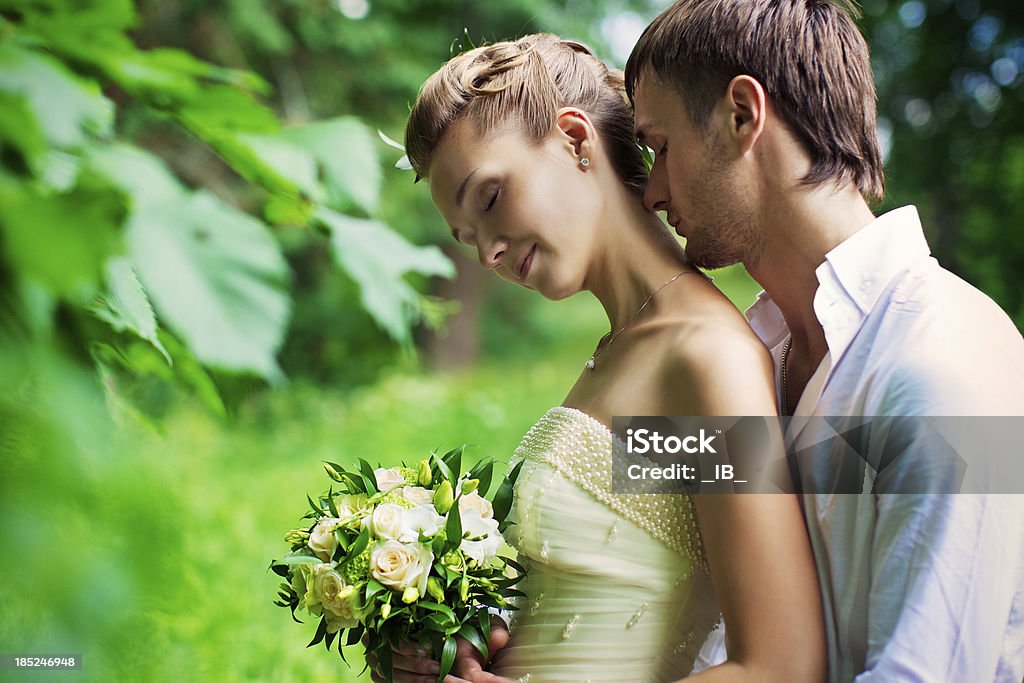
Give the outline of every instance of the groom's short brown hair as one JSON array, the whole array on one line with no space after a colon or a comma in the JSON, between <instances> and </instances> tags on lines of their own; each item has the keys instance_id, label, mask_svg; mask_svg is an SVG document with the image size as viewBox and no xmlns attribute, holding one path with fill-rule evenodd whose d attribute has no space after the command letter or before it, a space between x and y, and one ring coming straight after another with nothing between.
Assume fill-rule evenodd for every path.
<instances>
[{"instance_id":1,"label":"groom's short brown hair","mask_svg":"<svg viewBox=\"0 0 1024 683\"><path fill-rule=\"evenodd\" d=\"M639 78L653 74L659 82L677 89L696 127L707 127L713 108L734 76L744 74L757 78L783 118L811 155L812 167L803 180L809 184L853 181L866 198L879 201L884 193L882 158L876 127L876 96L867 46L854 20L860 14L849 0L679 0L660 14L643 33L625 66L626 88L631 100Z\"/></svg>"}]
</instances>

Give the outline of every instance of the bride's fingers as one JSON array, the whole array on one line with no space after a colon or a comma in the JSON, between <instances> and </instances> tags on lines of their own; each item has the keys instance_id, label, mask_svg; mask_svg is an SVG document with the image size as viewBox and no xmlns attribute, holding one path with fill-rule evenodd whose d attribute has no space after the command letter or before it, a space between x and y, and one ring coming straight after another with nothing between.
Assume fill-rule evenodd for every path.
<instances>
[{"instance_id":1,"label":"bride's fingers","mask_svg":"<svg viewBox=\"0 0 1024 683\"><path fill-rule=\"evenodd\" d=\"M500 617L492 616L491 621L491 631L488 643L488 647L491 657L498 650L504 647L508 644L510 637L510 633L506 624Z\"/></svg>"},{"instance_id":2,"label":"bride's fingers","mask_svg":"<svg viewBox=\"0 0 1024 683\"><path fill-rule=\"evenodd\" d=\"M392 666L396 674L396 682L399 673L407 673L436 676L440 671L440 666L437 661L423 657L400 654L398 651L393 651Z\"/></svg>"}]
</instances>

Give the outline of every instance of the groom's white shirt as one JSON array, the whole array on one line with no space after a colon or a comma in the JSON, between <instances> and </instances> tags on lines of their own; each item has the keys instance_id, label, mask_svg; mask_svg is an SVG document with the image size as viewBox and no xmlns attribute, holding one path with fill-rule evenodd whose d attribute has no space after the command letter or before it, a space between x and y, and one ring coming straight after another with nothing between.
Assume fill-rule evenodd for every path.
<instances>
[{"instance_id":1,"label":"groom's white shirt","mask_svg":"<svg viewBox=\"0 0 1024 683\"><path fill-rule=\"evenodd\" d=\"M935 681L1020 683L1024 674L1024 495L821 494L806 493L804 507L821 584L826 618L830 681L859 683ZM915 207L904 207L883 215L832 250L816 271L819 284L813 307L826 335L828 353L799 400L795 416L966 415L1024 415L1024 340L1009 318L986 296L939 265L930 255ZM789 333L778 307L762 292L747 314L753 328L774 354L777 377L782 346Z\"/></svg>"}]
</instances>

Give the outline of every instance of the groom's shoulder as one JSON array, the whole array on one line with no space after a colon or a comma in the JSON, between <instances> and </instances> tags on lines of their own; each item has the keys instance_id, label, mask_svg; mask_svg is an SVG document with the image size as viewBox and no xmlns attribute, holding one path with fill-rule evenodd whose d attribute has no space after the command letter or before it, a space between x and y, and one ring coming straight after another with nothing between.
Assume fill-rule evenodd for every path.
<instances>
[{"instance_id":1,"label":"groom's shoulder","mask_svg":"<svg viewBox=\"0 0 1024 683\"><path fill-rule=\"evenodd\" d=\"M950 414L960 414L991 406L990 411L1021 404L1019 386L1024 380L1024 338L1007 314L988 296L929 257L912 265L903 275L897 278L869 316L862 331L872 347L867 370L887 414L896 408L892 403L908 405L928 404L935 410L948 410Z\"/></svg>"},{"instance_id":2,"label":"groom's shoulder","mask_svg":"<svg viewBox=\"0 0 1024 683\"><path fill-rule=\"evenodd\" d=\"M879 303L879 312L890 324L899 325L909 331L930 332L944 338L963 336L1020 341L1021 334L1006 312L990 297L962 278L942 266L931 256L913 263L902 276L896 278L887 294Z\"/></svg>"}]
</instances>

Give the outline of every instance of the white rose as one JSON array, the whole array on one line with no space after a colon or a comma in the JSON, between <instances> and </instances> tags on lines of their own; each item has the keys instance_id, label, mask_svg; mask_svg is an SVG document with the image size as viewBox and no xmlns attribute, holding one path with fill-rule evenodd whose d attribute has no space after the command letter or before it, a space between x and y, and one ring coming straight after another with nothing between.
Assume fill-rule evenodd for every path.
<instances>
[{"instance_id":1,"label":"white rose","mask_svg":"<svg viewBox=\"0 0 1024 683\"><path fill-rule=\"evenodd\" d=\"M334 530L341 520L336 518L322 518L315 526L310 535L307 545L323 562L330 562L333 556L337 543Z\"/></svg>"},{"instance_id":2,"label":"white rose","mask_svg":"<svg viewBox=\"0 0 1024 683\"><path fill-rule=\"evenodd\" d=\"M334 502L340 518L345 519L355 516L362 517L368 514L372 511L372 505L368 503L368 498L366 494L347 494L342 496Z\"/></svg>"},{"instance_id":3,"label":"white rose","mask_svg":"<svg viewBox=\"0 0 1024 683\"><path fill-rule=\"evenodd\" d=\"M371 576L382 584L400 593L410 586L415 586L420 595L425 595L428 576L433 562L433 555L429 548L419 543L403 544L394 540L387 540L377 545L371 553L370 562Z\"/></svg>"},{"instance_id":4,"label":"white rose","mask_svg":"<svg viewBox=\"0 0 1024 683\"><path fill-rule=\"evenodd\" d=\"M378 489L382 492L386 492L393 488L406 484L406 478L397 467L393 468L377 468L374 473Z\"/></svg>"},{"instance_id":5,"label":"white rose","mask_svg":"<svg viewBox=\"0 0 1024 683\"><path fill-rule=\"evenodd\" d=\"M370 518L370 531L379 539L398 539L406 528L405 519L406 510L397 505L389 503L382 503L375 508Z\"/></svg>"},{"instance_id":6,"label":"white rose","mask_svg":"<svg viewBox=\"0 0 1024 683\"><path fill-rule=\"evenodd\" d=\"M459 499L459 503L460 511L474 510L478 511L481 517L489 519L493 517L493 508L491 502L481 496L475 491L463 495Z\"/></svg>"},{"instance_id":7,"label":"white rose","mask_svg":"<svg viewBox=\"0 0 1024 683\"><path fill-rule=\"evenodd\" d=\"M460 548L465 555L476 562L478 566L486 565L496 555L502 544L502 538L498 531L498 523L492 518L483 518L476 509L469 509L461 513L463 532L469 536L461 542Z\"/></svg>"},{"instance_id":8,"label":"white rose","mask_svg":"<svg viewBox=\"0 0 1024 683\"><path fill-rule=\"evenodd\" d=\"M305 584L305 593L303 597L303 601L307 609L310 613L318 616L323 613L322 601L316 589L316 580L318 574L328 571L334 571L335 562L312 565L299 565L300 570L304 572Z\"/></svg>"},{"instance_id":9,"label":"white rose","mask_svg":"<svg viewBox=\"0 0 1024 683\"><path fill-rule=\"evenodd\" d=\"M426 537L432 536L438 532L445 523L445 518L438 514L432 504L425 504L405 511L403 531L398 540L407 543L418 541L420 534Z\"/></svg>"},{"instance_id":10,"label":"white rose","mask_svg":"<svg viewBox=\"0 0 1024 683\"><path fill-rule=\"evenodd\" d=\"M433 497L433 492L423 487L416 486L414 487L406 486L401 489L400 493L402 497L414 506L418 506L432 503Z\"/></svg>"},{"instance_id":11,"label":"white rose","mask_svg":"<svg viewBox=\"0 0 1024 683\"><path fill-rule=\"evenodd\" d=\"M354 591L333 568L333 564L316 565L313 575L316 595L323 609L323 613L327 618L327 632L335 632L340 629L354 627L358 623L353 614L350 599Z\"/></svg>"}]
</instances>

